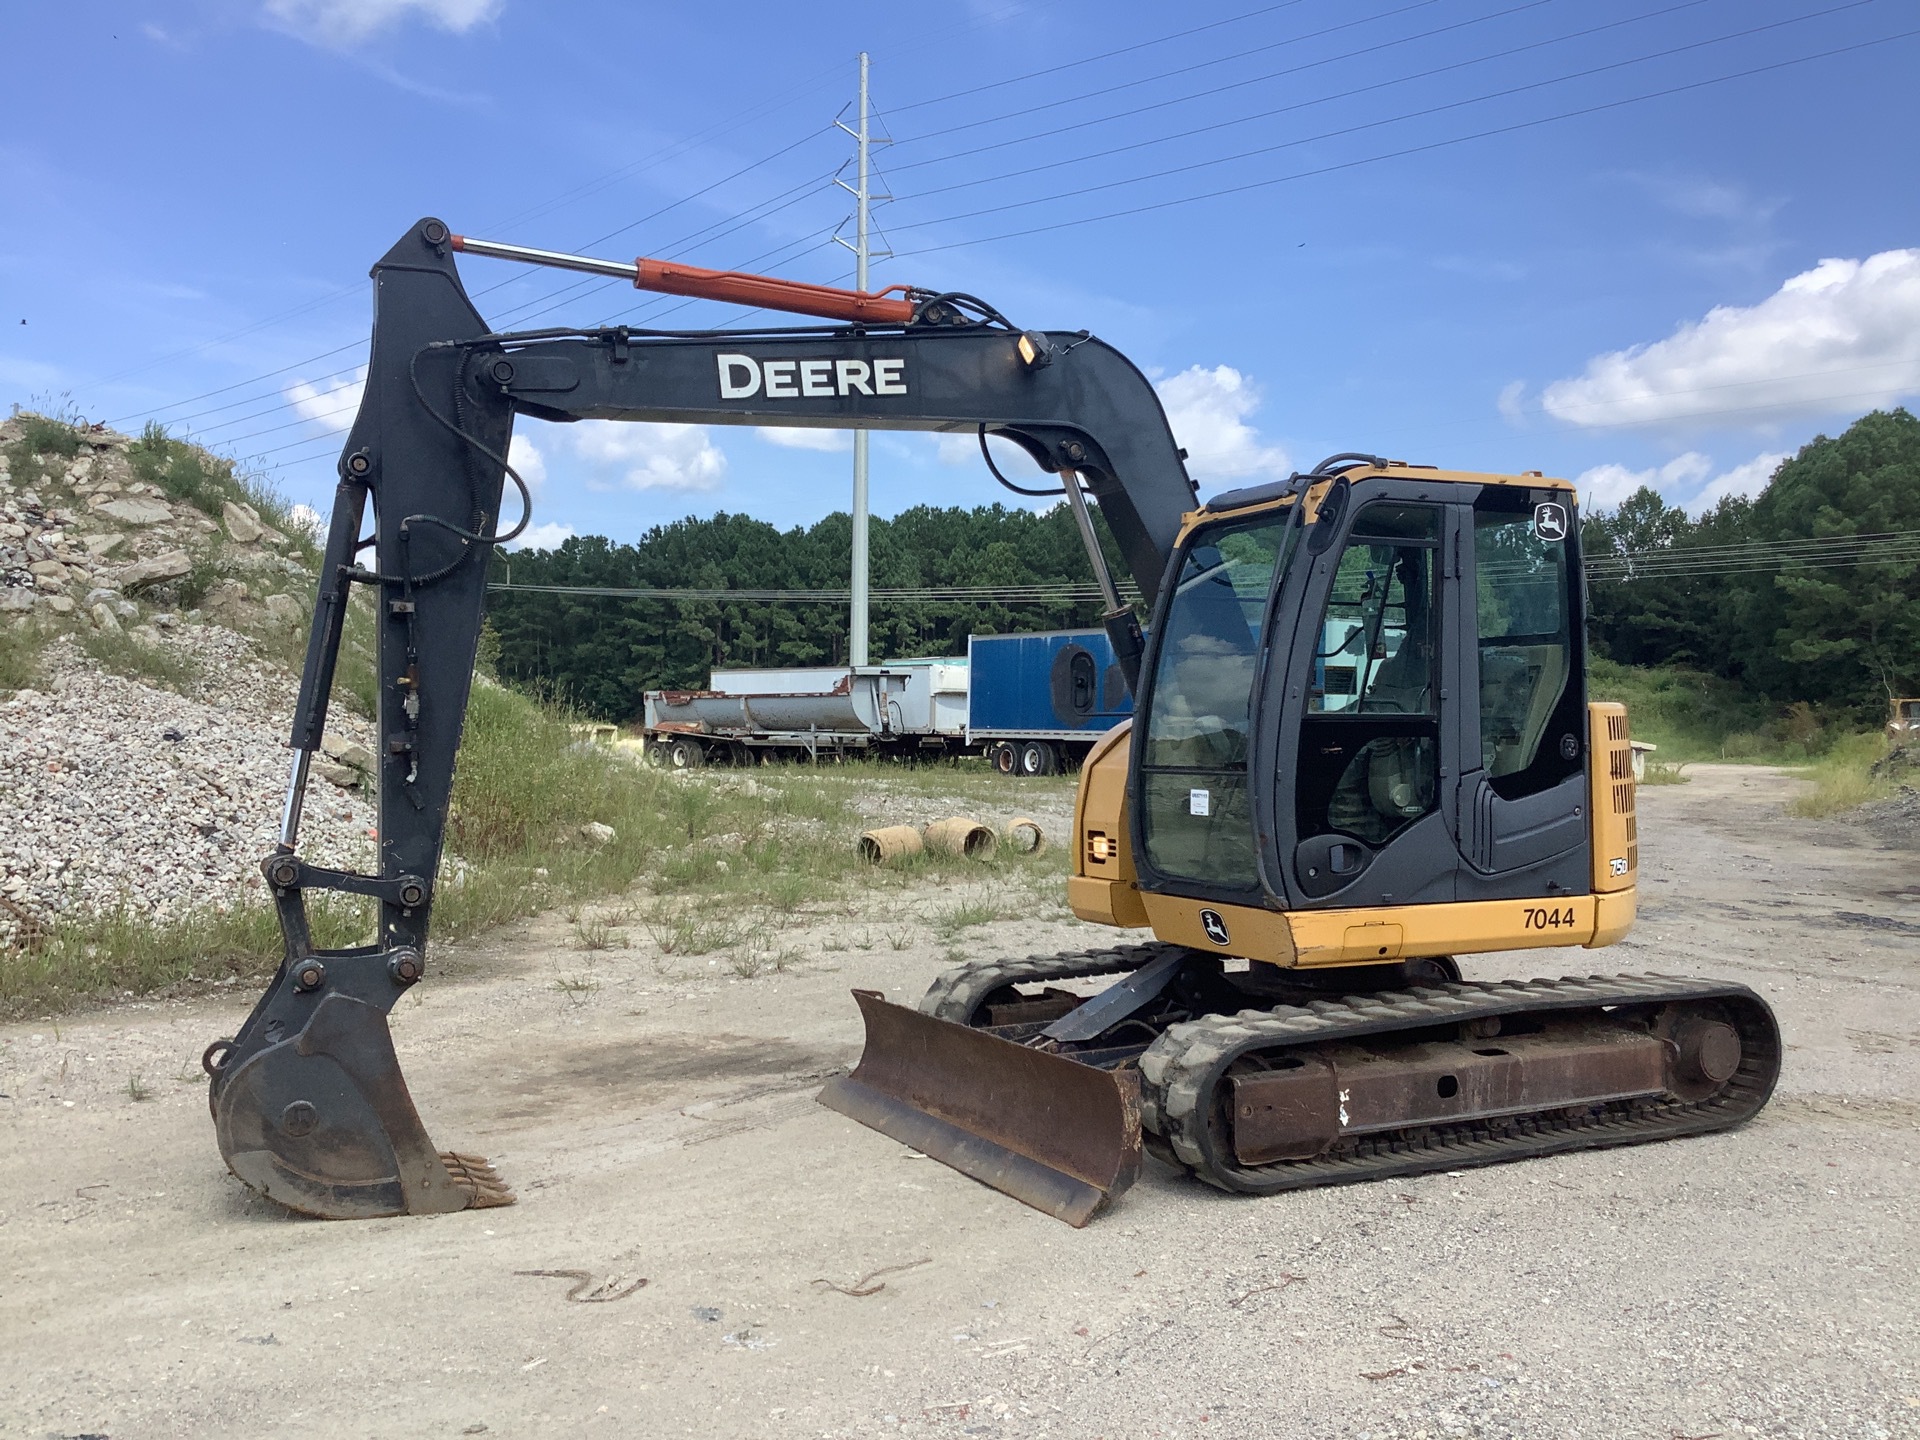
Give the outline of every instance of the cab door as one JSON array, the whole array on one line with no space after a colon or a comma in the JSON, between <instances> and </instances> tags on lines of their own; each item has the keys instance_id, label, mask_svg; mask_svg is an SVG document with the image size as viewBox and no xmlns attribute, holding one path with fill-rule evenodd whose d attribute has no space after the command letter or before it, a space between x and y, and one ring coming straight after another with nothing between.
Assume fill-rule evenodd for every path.
<instances>
[{"instance_id":1,"label":"cab door","mask_svg":"<svg viewBox=\"0 0 1920 1440\"><path fill-rule=\"evenodd\" d=\"M1362 480L1339 502L1330 495L1308 537L1309 563L1299 564L1276 612L1291 614L1291 643L1278 674L1286 688L1268 687L1266 712L1274 716L1273 857L1266 869L1269 889L1297 907L1368 907L1452 900L1459 857L1453 834L1461 756L1459 671L1460 595L1456 566L1463 507L1443 501L1432 488L1398 480Z\"/></svg>"},{"instance_id":2,"label":"cab door","mask_svg":"<svg viewBox=\"0 0 1920 1440\"><path fill-rule=\"evenodd\" d=\"M1467 588L1472 597L1470 670L1466 690L1474 699L1462 718L1471 736L1458 782L1459 899L1470 900L1572 895L1590 890L1583 592L1577 525L1571 492L1545 487L1484 485L1471 508L1471 542L1463 547Z\"/></svg>"}]
</instances>

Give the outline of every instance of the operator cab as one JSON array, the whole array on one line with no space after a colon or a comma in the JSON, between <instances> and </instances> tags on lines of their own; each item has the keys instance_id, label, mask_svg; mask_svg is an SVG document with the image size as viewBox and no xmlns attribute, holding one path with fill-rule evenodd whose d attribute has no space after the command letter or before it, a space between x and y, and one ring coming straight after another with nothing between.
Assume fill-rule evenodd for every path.
<instances>
[{"instance_id":1,"label":"operator cab","mask_svg":"<svg viewBox=\"0 0 1920 1440\"><path fill-rule=\"evenodd\" d=\"M1430 470L1369 460L1297 479L1278 493L1228 495L1189 519L1151 632L1135 734L1134 847L1141 889L1271 909L1354 908L1589 892L1580 567L1573 491L1562 482Z\"/></svg>"}]
</instances>

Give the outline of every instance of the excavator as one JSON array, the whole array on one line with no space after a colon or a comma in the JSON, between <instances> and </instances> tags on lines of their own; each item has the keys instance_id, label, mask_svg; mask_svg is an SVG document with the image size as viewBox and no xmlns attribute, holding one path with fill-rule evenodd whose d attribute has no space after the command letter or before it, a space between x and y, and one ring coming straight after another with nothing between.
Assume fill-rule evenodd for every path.
<instances>
[{"instance_id":1,"label":"excavator","mask_svg":"<svg viewBox=\"0 0 1920 1440\"><path fill-rule=\"evenodd\" d=\"M868 293L650 260L616 262L484 241L422 219L373 267L375 314L365 394L343 449L291 737L293 757L278 843L261 864L285 939L283 962L243 1026L204 1055L218 1146L234 1176L292 1210L329 1219L433 1213L512 1203L512 1193L484 1157L435 1148L408 1093L386 1017L424 975L449 799L482 622L489 550L523 532L531 503L507 456L514 418L937 431L1003 439L1034 460L1079 526L1135 712L1093 749L1078 779L1068 897L1077 917L1152 938L1082 953L969 963L939 975L917 1008L855 990L867 1038L858 1066L827 1084L821 1102L1071 1225L1084 1225L1135 1182L1147 1154L1212 1186L1249 1196L1711 1132L1744 1122L1768 1101L1781 1061L1780 1032L1765 1000L1743 984L1655 975L1463 980L1456 956L1618 942L1635 920L1638 849L1627 714L1586 697L1583 578L1576 494L1562 479L1452 471L1357 452L1201 502L1151 382L1090 332L1021 329L976 296L903 287ZM360 586L377 607L378 873L332 870L301 858L298 835L311 758L321 745L349 599ZM456 254L556 267L828 323L681 331L614 326L494 332L463 289ZM317 890L377 900L377 933L358 948L316 948L305 902ZM1121 600L1088 508L1097 505L1149 619ZM520 491L517 524L500 528L507 480Z\"/></svg>"}]
</instances>

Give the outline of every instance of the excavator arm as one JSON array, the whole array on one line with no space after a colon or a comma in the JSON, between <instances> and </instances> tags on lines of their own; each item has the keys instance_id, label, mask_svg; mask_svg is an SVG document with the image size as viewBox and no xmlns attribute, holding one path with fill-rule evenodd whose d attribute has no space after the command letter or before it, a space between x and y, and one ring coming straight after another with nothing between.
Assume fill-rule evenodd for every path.
<instances>
[{"instance_id":1,"label":"excavator arm","mask_svg":"<svg viewBox=\"0 0 1920 1440\"><path fill-rule=\"evenodd\" d=\"M507 461L514 417L921 430L1004 436L1059 478L1108 599L1107 624L1131 681L1141 652L1140 629L1110 581L1085 508L1085 494L1099 503L1135 584L1151 603L1196 495L1152 385L1122 354L1086 333L1021 331L971 297L910 291L901 299L639 260L629 265L470 240L429 218L414 226L373 268L375 316L365 395L343 451L291 739L294 756L278 846L261 864L284 932L284 960L244 1026L206 1052L218 1143L232 1171L251 1187L299 1211L330 1218L440 1212L512 1200L485 1160L432 1146L403 1080L385 1019L400 995L423 977L449 798L482 619L488 551L525 525L527 496ZM822 317L834 325L716 332L661 332L624 328L495 333L468 298L453 258L456 250L631 278L642 287L732 300ZM351 592L364 587L377 605L379 831L377 872L363 876L312 866L297 849L310 758L320 746ZM372 944L340 951L313 946L305 902L311 891L349 892L378 900L380 921ZM509 475L520 489L514 527L502 530L502 495Z\"/></svg>"}]
</instances>

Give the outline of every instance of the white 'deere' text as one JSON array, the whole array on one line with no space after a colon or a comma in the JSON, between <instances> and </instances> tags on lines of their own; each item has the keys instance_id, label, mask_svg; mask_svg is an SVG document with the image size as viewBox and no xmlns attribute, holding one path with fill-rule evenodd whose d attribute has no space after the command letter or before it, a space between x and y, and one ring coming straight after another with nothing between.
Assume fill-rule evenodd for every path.
<instances>
[{"instance_id":1,"label":"white 'deere' text","mask_svg":"<svg viewBox=\"0 0 1920 1440\"><path fill-rule=\"evenodd\" d=\"M767 398L842 397L855 394L883 396L907 395L903 357L879 358L871 362L854 359L808 359L759 361L745 354L718 354L717 361L720 399L740 399L762 394Z\"/></svg>"}]
</instances>

